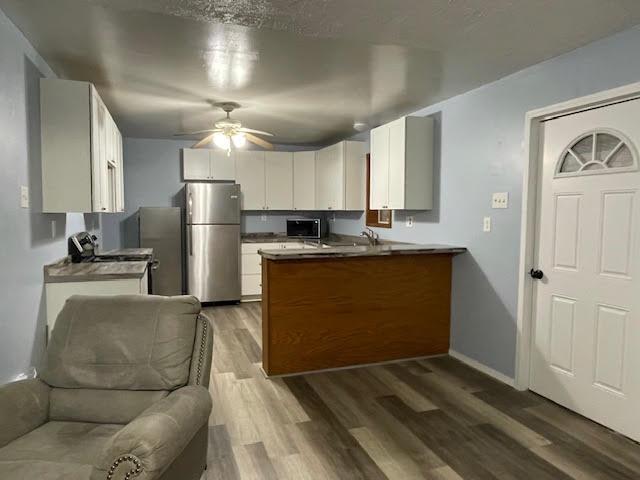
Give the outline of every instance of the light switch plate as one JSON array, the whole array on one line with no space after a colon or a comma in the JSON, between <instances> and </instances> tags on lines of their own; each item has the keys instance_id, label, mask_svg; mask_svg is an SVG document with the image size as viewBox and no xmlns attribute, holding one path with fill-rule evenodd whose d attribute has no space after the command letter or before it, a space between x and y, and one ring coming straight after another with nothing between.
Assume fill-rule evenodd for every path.
<instances>
[{"instance_id":1,"label":"light switch plate","mask_svg":"<svg viewBox=\"0 0 640 480\"><path fill-rule=\"evenodd\" d=\"M414 217L412 216L407 216L406 219L406 227L411 228L413 228L414 224Z\"/></svg>"},{"instance_id":2,"label":"light switch plate","mask_svg":"<svg viewBox=\"0 0 640 480\"><path fill-rule=\"evenodd\" d=\"M29 208L30 204L29 195L29 188L26 186L21 186L20 189L20 204L21 208Z\"/></svg>"},{"instance_id":3,"label":"light switch plate","mask_svg":"<svg viewBox=\"0 0 640 480\"><path fill-rule=\"evenodd\" d=\"M490 232L491 230L491 217L484 217L483 224L483 231L486 232Z\"/></svg>"},{"instance_id":4,"label":"light switch plate","mask_svg":"<svg viewBox=\"0 0 640 480\"><path fill-rule=\"evenodd\" d=\"M499 192L497 193L493 193L492 198L492 209L508 209L508 199L509 195L508 192Z\"/></svg>"},{"instance_id":5,"label":"light switch plate","mask_svg":"<svg viewBox=\"0 0 640 480\"><path fill-rule=\"evenodd\" d=\"M261 221L266 222L267 220L267 215L263 214L262 216L261 214Z\"/></svg>"}]
</instances>

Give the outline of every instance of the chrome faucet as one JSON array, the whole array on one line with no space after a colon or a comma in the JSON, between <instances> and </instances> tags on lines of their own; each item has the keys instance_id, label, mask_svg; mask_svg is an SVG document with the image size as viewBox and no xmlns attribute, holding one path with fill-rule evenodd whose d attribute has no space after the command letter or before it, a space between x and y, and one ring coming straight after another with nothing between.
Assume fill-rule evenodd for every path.
<instances>
[{"instance_id":1,"label":"chrome faucet","mask_svg":"<svg viewBox=\"0 0 640 480\"><path fill-rule=\"evenodd\" d=\"M360 235L367 238L368 241L370 246L376 246L379 242L379 238L378 234L374 232L374 231L367 227L364 231L362 231Z\"/></svg>"}]
</instances>

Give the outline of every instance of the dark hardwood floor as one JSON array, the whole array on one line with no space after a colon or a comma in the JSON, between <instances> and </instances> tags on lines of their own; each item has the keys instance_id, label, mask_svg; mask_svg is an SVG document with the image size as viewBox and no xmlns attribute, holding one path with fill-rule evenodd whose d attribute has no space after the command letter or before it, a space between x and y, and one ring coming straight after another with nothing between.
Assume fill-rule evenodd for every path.
<instances>
[{"instance_id":1,"label":"dark hardwood floor","mask_svg":"<svg viewBox=\"0 0 640 480\"><path fill-rule=\"evenodd\" d=\"M261 315L259 303L204 309L214 326L214 349L210 391L213 399L213 411L210 421L209 461L206 479L462 479L640 479L640 445L629 440L530 392L519 392L447 356L420 360L266 380L261 371Z\"/></svg>"}]
</instances>

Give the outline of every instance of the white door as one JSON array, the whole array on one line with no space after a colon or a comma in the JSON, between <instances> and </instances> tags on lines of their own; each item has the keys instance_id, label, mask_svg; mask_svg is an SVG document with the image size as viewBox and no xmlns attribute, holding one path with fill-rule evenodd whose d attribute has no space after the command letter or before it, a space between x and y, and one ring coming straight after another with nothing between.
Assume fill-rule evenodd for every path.
<instances>
[{"instance_id":1,"label":"white door","mask_svg":"<svg viewBox=\"0 0 640 480\"><path fill-rule=\"evenodd\" d=\"M206 180L210 179L210 153L209 149L185 149L183 151L183 178L185 181L194 180Z\"/></svg>"},{"instance_id":2,"label":"white door","mask_svg":"<svg viewBox=\"0 0 640 480\"><path fill-rule=\"evenodd\" d=\"M293 194L294 210L312 210L316 208L315 203L315 173L316 151L305 151L303 152L294 152L293 161L294 174L293 187Z\"/></svg>"},{"instance_id":3,"label":"white door","mask_svg":"<svg viewBox=\"0 0 640 480\"><path fill-rule=\"evenodd\" d=\"M388 209L389 191L389 125L383 125L372 130L370 140L370 166L371 170L370 181L370 205L373 210Z\"/></svg>"},{"instance_id":4,"label":"white door","mask_svg":"<svg viewBox=\"0 0 640 480\"><path fill-rule=\"evenodd\" d=\"M293 210L293 154L290 152L265 152L265 175L266 205L267 209L274 210Z\"/></svg>"},{"instance_id":5,"label":"white door","mask_svg":"<svg viewBox=\"0 0 640 480\"><path fill-rule=\"evenodd\" d=\"M241 205L241 210L262 210L266 209L265 194L265 156L264 152L254 151L236 151L235 155L236 171L236 183L241 185L241 196L242 200Z\"/></svg>"},{"instance_id":6,"label":"white door","mask_svg":"<svg viewBox=\"0 0 640 480\"><path fill-rule=\"evenodd\" d=\"M639 227L640 223L640 174L638 170L637 148L640 143L640 101L635 100L550 120L542 125L542 165L538 226L537 263L544 276L536 283L534 335L532 351L531 389L577 412L636 440L640 440L640 259Z\"/></svg>"}]
</instances>

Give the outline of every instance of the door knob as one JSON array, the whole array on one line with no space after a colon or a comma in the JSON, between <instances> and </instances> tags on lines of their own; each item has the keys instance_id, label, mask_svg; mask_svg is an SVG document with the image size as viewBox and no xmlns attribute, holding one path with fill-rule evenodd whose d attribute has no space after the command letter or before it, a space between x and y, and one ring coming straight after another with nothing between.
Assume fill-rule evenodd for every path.
<instances>
[{"instance_id":1,"label":"door knob","mask_svg":"<svg viewBox=\"0 0 640 480\"><path fill-rule=\"evenodd\" d=\"M531 269L529 273L532 278L540 280L541 279L544 277L544 273L542 270L532 269Z\"/></svg>"}]
</instances>

